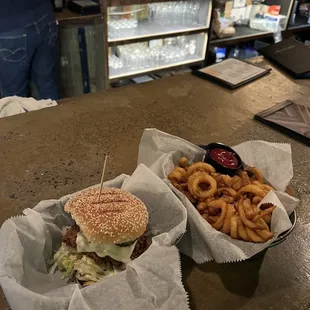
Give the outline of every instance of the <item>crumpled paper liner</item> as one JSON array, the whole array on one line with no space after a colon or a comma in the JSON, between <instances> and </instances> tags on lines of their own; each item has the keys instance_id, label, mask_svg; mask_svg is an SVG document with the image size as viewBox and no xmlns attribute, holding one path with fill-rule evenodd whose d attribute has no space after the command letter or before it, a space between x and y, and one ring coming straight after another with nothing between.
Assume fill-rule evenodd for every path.
<instances>
[{"instance_id":1,"label":"crumpled paper liner","mask_svg":"<svg viewBox=\"0 0 310 310\"><path fill-rule=\"evenodd\" d=\"M56 200L41 201L34 209L28 209L24 211L25 216L20 216L7 220L3 225L0 231L0 283L11 308L15 310L36 309L43 310L77 309L81 310L124 309L189 309L188 298L181 281L180 260L178 250L174 245L185 232L187 217L185 208L164 182L163 182L144 165L140 165L131 177L122 175L103 185L121 188L130 192L142 200L147 206L150 216L148 231L157 234L152 239L152 244L148 250L138 258L128 264L126 270L91 286L82 288L77 284L67 284L65 280L61 279L59 271L52 275L48 273L48 262L61 245L62 228L73 223L72 219L63 210L64 205L71 195L66 196Z\"/></svg>"},{"instance_id":2,"label":"crumpled paper liner","mask_svg":"<svg viewBox=\"0 0 310 310\"><path fill-rule=\"evenodd\" d=\"M177 164L181 156L187 156L192 162L203 161L206 153L204 150L193 144L182 139L154 129L146 129L141 139L139 150L138 163L145 163L150 169L167 183L186 208L188 213L187 233L183 237L178 245L179 250L186 255L190 256L196 263L201 263L213 260L220 263L239 261L247 259L268 247L280 234L289 229L292 225L288 215L292 213L299 201L298 200L281 191L270 192L261 203L270 202L278 206L273 213L271 225L271 229L274 233L274 238L263 244L257 244L233 239L227 235L215 230L208 222L204 220L196 209L184 195L172 186L167 176ZM261 169L267 181L276 188L284 191L293 176L291 149L289 144L284 144L272 143L261 141L249 141L233 147L238 153L247 165L255 166Z\"/></svg>"}]
</instances>

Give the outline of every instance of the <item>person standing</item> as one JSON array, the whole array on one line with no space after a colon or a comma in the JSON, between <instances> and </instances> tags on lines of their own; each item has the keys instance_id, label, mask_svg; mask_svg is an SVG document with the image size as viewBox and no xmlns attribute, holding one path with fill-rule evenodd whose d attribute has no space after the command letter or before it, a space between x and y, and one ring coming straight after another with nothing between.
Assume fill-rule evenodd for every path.
<instances>
[{"instance_id":1,"label":"person standing","mask_svg":"<svg viewBox=\"0 0 310 310\"><path fill-rule=\"evenodd\" d=\"M58 36L58 27L53 7L52 0L1 0L0 17L0 97L15 96L27 97L29 93L29 82L32 79L36 85L40 99L50 99L57 100L59 98L56 80L56 63L57 51L56 44Z\"/></svg>"}]
</instances>

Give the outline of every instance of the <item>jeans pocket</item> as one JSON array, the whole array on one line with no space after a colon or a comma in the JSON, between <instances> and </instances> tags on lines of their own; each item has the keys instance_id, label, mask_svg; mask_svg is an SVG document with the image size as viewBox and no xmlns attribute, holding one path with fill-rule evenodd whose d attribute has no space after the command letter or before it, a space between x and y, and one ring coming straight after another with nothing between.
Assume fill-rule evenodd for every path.
<instances>
[{"instance_id":1,"label":"jeans pocket","mask_svg":"<svg viewBox=\"0 0 310 310\"><path fill-rule=\"evenodd\" d=\"M27 34L21 34L23 35L1 36L0 34L0 58L5 61L10 62L19 62L26 58L27 50Z\"/></svg>"},{"instance_id":2,"label":"jeans pocket","mask_svg":"<svg viewBox=\"0 0 310 310\"><path fill-rule=\"evenodd\" d=\"M56 21L53 21L49 23L49 29L50 35L49 44L53 46L55 46L58 38L58 26Z\"/></svg>"}]
</instances>

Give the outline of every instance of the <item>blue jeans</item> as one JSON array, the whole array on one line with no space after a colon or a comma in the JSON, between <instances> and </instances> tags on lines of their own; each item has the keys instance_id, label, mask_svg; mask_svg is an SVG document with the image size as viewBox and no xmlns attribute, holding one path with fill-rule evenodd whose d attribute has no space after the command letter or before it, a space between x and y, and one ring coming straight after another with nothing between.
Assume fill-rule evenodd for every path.
<instances>
[{"instance_id":1,"label":"blue jeans","mask_svg":"<svg viewBox=\"0 0 310 310\"><path fill-rule=\"evenodd\" d=\"M0 96L4 97L16 95L23 97L27 97L29 93L29 82L32 78L36 85L40 99L52 99L57 100L59 98L56 80L56 63L57 51L56 44L58 36L58 27L55 19L53 15L46 14L36 21L22 28L6 33L0 33Z\"/></svg>"}]
</instances>

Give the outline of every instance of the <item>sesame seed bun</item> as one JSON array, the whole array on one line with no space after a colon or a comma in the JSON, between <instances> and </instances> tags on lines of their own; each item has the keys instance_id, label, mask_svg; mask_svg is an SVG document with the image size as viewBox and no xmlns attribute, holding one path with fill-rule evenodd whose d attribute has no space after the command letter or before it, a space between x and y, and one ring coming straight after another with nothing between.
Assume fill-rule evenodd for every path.
<instances>
[{"instance_id":1,"label":"sesame seed bun","mask_svg":"<svg viewBox=\"0 0 310 310\"><path fill-rule=\"evenodd\" d=\"M66 204L64 208L66 212L70 213L72 217L88 240L88 241L105 244L113 243L116 244L135 240L141 236L146 230L148 222L148 213L145 205L138 198L127 192L116 188L103 188L101 194L100 202L98 202L99 188L92 188L79 193L70 199Z\"/></svg>"}]
</instances>

